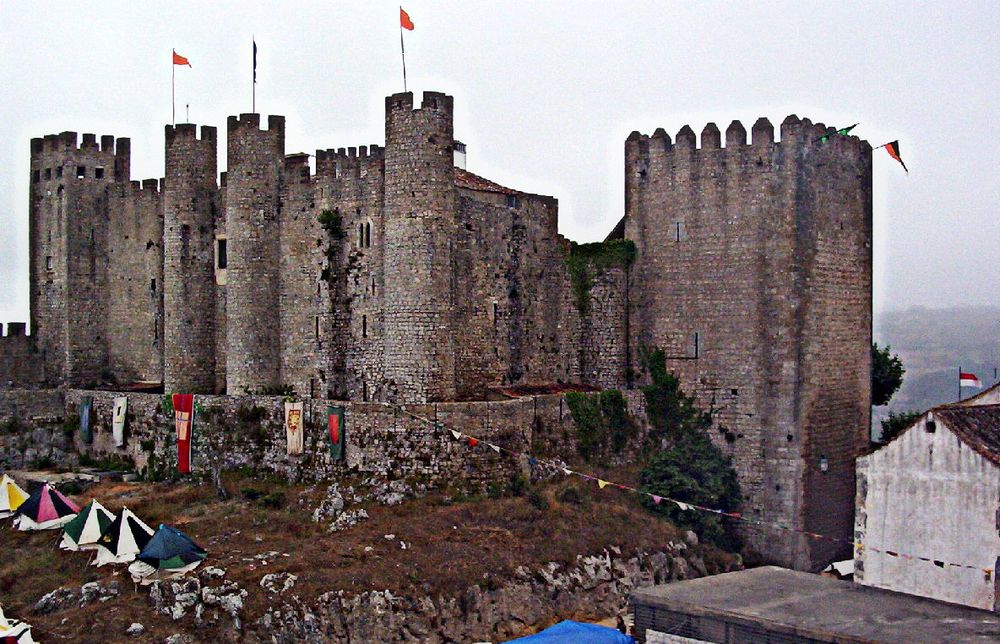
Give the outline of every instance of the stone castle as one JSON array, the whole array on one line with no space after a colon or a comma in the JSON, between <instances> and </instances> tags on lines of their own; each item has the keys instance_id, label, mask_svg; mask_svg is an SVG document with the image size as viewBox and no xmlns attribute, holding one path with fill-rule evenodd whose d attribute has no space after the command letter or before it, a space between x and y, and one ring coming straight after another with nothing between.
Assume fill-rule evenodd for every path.
<instances>
[{"instance_id":1,"label":"stone castle","mask_svg":"<svg viewBox=\"0 0 1000 644\"><path fill-rule=\"evenodd\" d=\"M491 390L558 384L628 389L643 384L638 358L643 347L661 347L684 388L713 413L713 439L733 459L746 496L745 515L824 534L850 536L853 520L854 458L867 446L870 402L872 182L870 145L850 135L817 140L832 129L791 115L780 125L780 142L766 118L747 130L736 120L722 133L709 123L699 137L686 125L672 139L660 128L650 136L633 133L625 142L625 212L604 243L575 245L558 233L557 200L507 188L464 170L464 146L454 139L452 96L425 91L418 108L411 93L391 95L385 102L385 146L316 150L314 173L306 153L285 154L284 117L244 114L227 120L227 172L217 172L217 128L188 124L165 127L165 178L131 181L129 139L68 132L31 140L30 263L31 336L16 323L0 341L0 386L51 388L152 383L170 392L241 395L291 389L305 397L396 403L483 400ZM789 536L787 562L801 567L834 555L831 543Z\"/></svg>"}]
</instances>

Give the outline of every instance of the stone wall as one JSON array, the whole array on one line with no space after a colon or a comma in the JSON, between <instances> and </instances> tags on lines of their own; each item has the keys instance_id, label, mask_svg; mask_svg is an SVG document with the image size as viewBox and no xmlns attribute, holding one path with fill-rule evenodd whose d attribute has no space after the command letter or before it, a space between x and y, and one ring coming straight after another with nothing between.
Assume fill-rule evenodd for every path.
<instances>
[{"instance_id":1,"label":"stone wall","mask_svg":"<svg viewBox=\"0 0 1000 644\"><path fill-rule=\"evenodd\" d=\"M5 325L0 323L0 390L14 388L35 386L41 383L43 368L37 350L34 336L28 336L25 332L25 323L12 322Z\"/></svg>"},{"instance_id":2,"label":"stone wall","mask_svg":"<svg viewBox=\"0 0 1000 644\"><path fill-rule=\"evenodd\" d=\"M121 383L146 382L161 382L163 377L164 294L163 195L155 178L138 181L116 183L110 190L108 230L108 286L104 295L108 300L108 316L106 322L106 334L108 349L108 368L116 381Z\"/></svg>"},{"instance_id":3,"label":"stone wall","mask_svg":"<svg viewBox=\"0 0 1000 644\"><path fill-rule=\"evenodd\" d=\"M643 345L660 347L667 352L667 368L681 376L682 387L713 413L713 439L733 460L746 498L743 512L753 518L849 538L853 490L849 475L853 458L866 445L870 332L871 149L855 137L835 137L824 145L815 140L828 129L791 116L782 124L781 143L775 142L773 127L766 119L757 120L748 146L745 128L736 120L727 128L725 148L715 124L704 127L699 149L691 127L682 127L674 144L662 129L647 137L634 132L626 143L626 216L623 235L637 244L637 259L629 277L629 328L633 362ZM833 551L811 551L807 541L755 530L747 535L751 547L774 554L774 560L800 569L827 563ZM831 468L819 475L820 453Z\"/></svg>"}]
</instances>

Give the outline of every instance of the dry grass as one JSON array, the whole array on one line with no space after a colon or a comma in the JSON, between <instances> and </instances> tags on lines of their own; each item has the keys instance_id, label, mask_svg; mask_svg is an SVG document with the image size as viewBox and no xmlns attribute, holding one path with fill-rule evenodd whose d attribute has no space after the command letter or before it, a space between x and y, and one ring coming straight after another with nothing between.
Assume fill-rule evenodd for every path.
<instances>
[{"instance_id":1,"label":"dry grass","mask_svg":"<svg viewBox=\"0 0 1000 644\"><path fill-rule=\"evenodd\" d=\"M578 554L595 553L612 544L622 549L624 555L661 548L678 537L676 528L642 510L634 497L612 489L601 490L575 479L550 483L529 496L459 502L438 494L392 507L365 505L372 518L344 532L326 533L325 525L312 523L310 513L322 497L324 487L283 486L249 478L229 480L233 498L221 502L210 487L185 484L103 484L76 499L84 503L94 496L113 512L125 504L154 529L160 522L177 525L211 553L205 564L219 567L249 592L243 622L251 622L262 614L270 600L258 584L263 574L286 571L299 576L293 592L308 602L328 590L344 590L350 593L388 589L397 594L452 595L475 583L488 588L503 585L520 565L532 569L548 561L571 563ZM190 616L174 624L168 617L153 614L146 591L134 591L123 566L96 568L86 566L89 554L58 551L59 532L17 533L4 527L0 532L6 555L0 562L0 590L7 613L21 617L55 639L116 641L133 620L145 624L150 639L194 628ZM112 600L39 617L29 611L40 596L62 585L78 590L81 584L98 579L104 583L118 578L123 594ZM243 499L238 492L247 487L284 492L287 504L277 509ZM710 568L730 563L728 556L706 547L703 554ZM269 551L284 553L264 564L253 557ZM199 639L225 637L225 632L193 631ZM626 472L619 471L617 480L625 480Z\"/></svg>"}]
</instances>

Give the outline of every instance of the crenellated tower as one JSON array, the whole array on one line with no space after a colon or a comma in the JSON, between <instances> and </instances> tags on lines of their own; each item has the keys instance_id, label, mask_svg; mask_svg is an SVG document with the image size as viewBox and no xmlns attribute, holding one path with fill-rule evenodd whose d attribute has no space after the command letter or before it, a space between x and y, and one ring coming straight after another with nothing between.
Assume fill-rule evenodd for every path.
<instances>
[{"instance_id":1,"label":"crenellated tower","mask_svg":"<svg viewBox=\"0 0 1000 644\"><path fill-rule=\"evenodd\" d=\"M455 285L452 255L457 225L458 198L453 165L453 98L440 93L425 92L419 109L414 109L412 93L395 94L386 99L385 195L384 216L384 309L385 375L388 399L411 402L451 400L456 396L453 310Z\"/></svg>"},{"instance_id":2,"label":"crenellated tower","mask_svg":"<svg viewBox=\"0 0 1000 644\"><path fill-rule=\"evenodd\" d=\"M200 139L193 123L165 127L164 225L163 296L164 304L163 379L165 392L215 393L216 344L215 339L215 241L216 220L219 215L219 192L216 184L217 164L217 129L202 125Z\"/></svg>"},{"instance_id":3,"label":"crenellated tower","mask_svg":"<svg viewBox=\"0 0 1000 644\"><path fill-rule=\"evenodd\" d=\"M280 331L277 323L279 307L279 218L282 206L285 130L284 116L269 116L267 129L260 130L260 114L243 114L228 118L228 161L226 191L226 227L228 242L227 292L226 297L227 324L226 373L227 393L235 395L280 385Z\"/></svg>"},{"instance_id":4,"label":"crenellated tower","mask_svg":"<svg viewBox=\"0 0 1000 644\"><path fill-rule=\"evenodd\" d=\"M840 136L819 140L833 129L791 115L782 123L780 143L766 118L755 122L749 145L744 126L736 120L726 129L724 148L720 130L712 123L703 128L699 149L694 131L685 125L673 140L660 128L650 138L633 132L626 142L626 236L637 244L637 258L629 279L633 361L643 345L665 349L668 369L679 375L685 390L696 395L700 406L713 409L713 439L733 460L745 495L744 514L755 519L848 539L852 528L855 458L867 445L871 324L871 147L855 137ZM752 547L784 565L806 570L850 551L831 541L809 539L790 533L753 530L746 535Z\"/></svg>"},{"instance_id":5,"label":"crenellated tower","mask_svg":"<svg viewBox=\"0 0 1000 644\"><path fill-rule=\"evenodd\" d=\"M31 327L44 368L44 381L50 384L81 385L98 382L107 368L108 354L106 323L108 298L103 288L107 272L107 209L109 190L115 181L129 181L130 141L102 135L99 143L95 134L84 134L79 145L75 131L31 140L29 227L30 264L29 269Z\"/></svg>"}]
</instances>

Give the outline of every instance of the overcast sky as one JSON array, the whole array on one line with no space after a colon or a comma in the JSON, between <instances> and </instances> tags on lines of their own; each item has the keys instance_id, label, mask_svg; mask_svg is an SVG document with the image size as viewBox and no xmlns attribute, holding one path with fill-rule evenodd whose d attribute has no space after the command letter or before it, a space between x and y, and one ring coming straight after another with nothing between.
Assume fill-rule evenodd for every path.
<instances>
[{"instance_id":1,"label":"overcast sky","mask_svg":"<svg viewBox=\"0 0 1000 644\"><path fill-rule=\"evenodd\" d=\"M1000 304L1000 217L1000 147L1000 82L1000 2L901 3L843 2L608 2L572 1L440 2L405 0L416 29L406 34L409 89L445 91L456 98L456 136L468 144L468 169L520 190L554 195L560 200L560 232L579 242L604 238L623 212L623 143L629 132L664 128L673 136L687 122L698 132L711 120L723 129L736 118L749 129L758 116L768 116L776 128L788 113L837 126L861 122L854 133L877 145L898 138L909 176L881 150L874 155L875 311L917 305ZM225 117L250 110L251 38L259 45L257 111L287 116L287 152L384 142L383 97L402 89L397 3L377 2L16 2L0 2L0 322L28 319L27 222L29 138L67 130L132 138L132 179L163 176L163 126L171 120L171 48L188 57L193 68L177 67L178 123L190 103L190 121L220 129L220 170L225 168Z\"/></svg>"}]
</instances>

